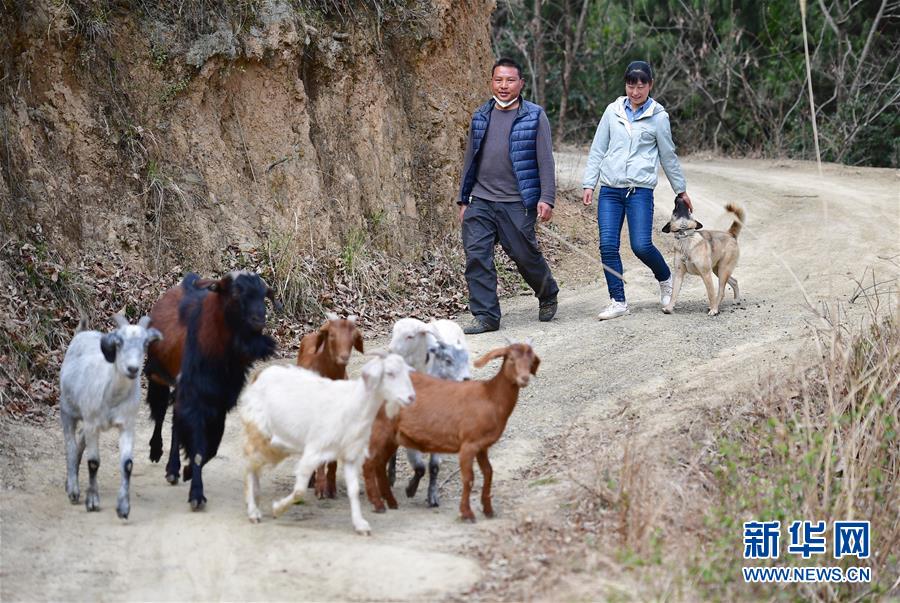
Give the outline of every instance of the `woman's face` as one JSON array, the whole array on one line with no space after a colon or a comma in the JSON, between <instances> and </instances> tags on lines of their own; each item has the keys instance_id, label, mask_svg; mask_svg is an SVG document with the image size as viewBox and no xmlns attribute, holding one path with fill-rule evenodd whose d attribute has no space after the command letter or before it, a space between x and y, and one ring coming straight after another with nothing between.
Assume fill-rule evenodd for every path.
<instances>
[{"instance_id":1,"label":"woman's face","mask_svg":"<svg viewBox=\"0 0 900 603\"><path fill-rule=\"evenodd\" d=\"M642 105L648 99L653 86L653 82L644 83L640 81L636 81L633 83L626 83L625 87L626 95L635 107Z\"/></svg>"}]
</instances>

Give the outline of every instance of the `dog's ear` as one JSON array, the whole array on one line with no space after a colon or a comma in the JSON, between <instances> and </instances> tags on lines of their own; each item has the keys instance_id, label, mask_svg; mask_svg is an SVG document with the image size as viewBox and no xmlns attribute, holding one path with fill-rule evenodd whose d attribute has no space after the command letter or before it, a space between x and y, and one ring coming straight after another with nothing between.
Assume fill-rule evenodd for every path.
<instances>
[{"instance_id":1,"label":"dog's ear","mask_svg":"<svg viewBox=\"0 0 900 603\"><path fill-rule=\"evenodd\" d=\"M670 233L671 231L671 222L667 222L662 229L662 232L665 233Z\"/></svg>"},{"instance_id":2,"label":"dog's ear","mask_svg":"<svg viewBox=\"0 0 900 603\"><path fill-rule=\"evenodd\" d=\"M701 222L695 220L695 229L698 230L703 228L703 226Z\"/></svg>"}]
</instances>

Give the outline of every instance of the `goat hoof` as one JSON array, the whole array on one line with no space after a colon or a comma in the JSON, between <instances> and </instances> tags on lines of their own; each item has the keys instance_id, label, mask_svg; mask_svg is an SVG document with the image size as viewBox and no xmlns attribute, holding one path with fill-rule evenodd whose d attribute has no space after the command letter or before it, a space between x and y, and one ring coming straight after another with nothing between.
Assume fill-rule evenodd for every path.
<instances>
[{"instance_id":1,"label":"goat hoof","mask_svg":"<svg viewBox=\"0 0 900 603\"><path fill-rule=\"evenodd\" d=\"M427 506L431 508L435 508L439 507L439 500L435 499L433 500L429 500L427 504L429 505Z\"/></svg>"},{"instance_id":2,"label":"goat hoof","mask_svg":"<svg viewBox=\"0 0 900 603\"><path fill-rule=\"evenodd\" d=\"M492 509L486 509L482 512L486 518L494 518L495 515Z\"/></svg>"},{"instance_id":3,"label":"goat hoof","mask_svg":"<svg viewBox=\"0 0 900 603\"><path fill-rule=\"evenodd\" d=\"M407 498L413 498L415 495L417 490L417 486L409 485L406 489L405 491Z\"/></svg>"},{"instance_id":4,"label":"goat hoof","mask_svg":"<svg viewBox=\"0 0 900 603\"><path fill-rule=\"evenodd\" d=\"M166 477L166 481L171 485L177 485L179 481L179 477L177 473L173 474L167 474Z\"/></svg>"},{"instance_id":5,"label":"goat hoof","mask_svg":"<svg viewBox=\"0 0 900 603\"><path fill-rule=\"evenodd\" d=\"M251 524L259 524L261 521L261 512L258 510L248 515L248 518Z\"/></svg>"},{"instance_id":6,"label":"goat hoof","mask_svg":"<svg viewBox=\"0 0 900 603\"><path fill-rule=\"evenodd\" d=\"M203 510L207 501L205 497L201 497L200 499L193 499L189 501L192 511L196 511Z\"/></svg>"},{"instance_id":7,"label":"goat hoof","mask_svg":"<svg viewBox=\"0 0 900 603\"><path fill-rule=\"evenodd\" d=\"M378 514L382 514L386 513L386 508L383 506L376 506L373 511Z\"/></svg>"},{"instance_id":8,"label":"goat hoof","mask_svg":"<svg viewBox=\"0 0 900 603\"><path fill-rule=\"evenodd\" d=\"M476 521L474 514L469 514L471 515L463 515L460 517L460 521L467 523L472 523L473 525Z\"/></svg>"},{"instance_id":9,"label":"goat hoof","mask_svg":"<svg viewBox=\"0 0 900 603\"><path fill-rule=\"evenodd\" d=\"M712 310L714 309L710 309L708 312L708 316L713 317L719 315L719 311L718 309Z\"/></svg>"},{"instance_id":10,"label":"goat hoof","mask_svg":"<svg viewBox=\"0 0 900 603\"><path fill-rule=\"evenodd\" d=\"M80 499L80 492L75 491L77 492L72 492L68 493L68 497L71 504L78 504Z\"/></svg>"},{"instance_id":11,"label":"goat hoof","mask_svg":"<svg viewBox=\"0 0 900 603\"><path fill-rule=\"evenodd\" d=\"M130 503L120 503L117 507L116 511L117 515L120 519L127 520L129 516L130 510Z\"/></svg>"},{"instance_id":12,"label":"goat hoof","mask_svg":"<svg viewBox=\"0 0 900 603\"><path fill-rule=\"evenodd\" d=\"M162 457L163 451L161 447L157 448L151 444L151 449L149 454L149 458L151 462L155 463L159 462Z\"/></svg>"},{"instance_id":13,"label":"goat hoof","mask_svg":"<svg viewBox=\"0 0 900 603\"><path fill-rule=\"evenodd\" d=\"M89 493L86 497L85 505L88 512L94 512L99 511L100 507L99 502L99 495L95 493Z\"/></svg>"},{"instance_id":14,"label":"goat hoof","mask_svg":"<svg viewBox=\"0 0 900 603\"><path fill-rule=\"evenodd\" d=\"M361 535L370 536L371 534L371 528L369 524L363 520L360 525L355 527L356 532Z\"/></svg>"},{"instance_id":15,"label":"goat hoof","mask_svg":"<svg viewBox=\"0 0 900 603\"><path fill-rule=\"evenodd\" d=\"M326 493L327 498L332 499L336 499L337 495L336 489L328 489Z\"/></svg>"},{"instance_id":16,"label":"goat hoof","mask_svg":"<svg viewBox=\"0 0 900 603\"><path fill-rule=\"evenodd\" d=\"M672 314L673 312L673 308L668 306L662 308L662 312L666 314Z\"/></svg>"}]
</instances>

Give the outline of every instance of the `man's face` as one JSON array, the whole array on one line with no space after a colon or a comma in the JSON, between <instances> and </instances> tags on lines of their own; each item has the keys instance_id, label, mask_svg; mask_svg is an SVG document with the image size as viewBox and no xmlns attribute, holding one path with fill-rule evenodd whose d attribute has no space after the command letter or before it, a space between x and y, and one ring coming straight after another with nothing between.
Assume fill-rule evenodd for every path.
<instances>
[{"instance_id":1,"label":"man's face","mask_svg":"<svg viewBox=\"0 0 900 603\"><path fill-rule=\"evenodd\" d=\"M641 106L648 98L653 86L653 82L645 83L637 81L633 84L626 83L625 87L626 91L626 94L634 106Z\"/></svg>"},{"instance_id":2,"label":"man's face","mask_svg":"<svg viewBox=\"0 0 900 603\"><path fill-rule=\"evenodd\" d=\"M524 86L524 80L519 76L519 72L515 67L507 66L499 66L494 69L491 81L492 94L502 101L506 102L516 99L520 94Z\"/></svg>"}]
</instances>

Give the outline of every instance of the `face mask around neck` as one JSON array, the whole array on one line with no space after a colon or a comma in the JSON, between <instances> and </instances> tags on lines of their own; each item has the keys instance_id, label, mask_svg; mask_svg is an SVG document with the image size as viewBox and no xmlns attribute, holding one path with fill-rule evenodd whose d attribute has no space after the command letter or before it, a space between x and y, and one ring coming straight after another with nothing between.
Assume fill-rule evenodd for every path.
<instances>
[{"instance_id":1,"label":"face mask around neck","mask_svg":"<svg viewBox=\"0 0 900 603\"><path fill-rule=\"evenodd\" d=\"M509 107L515 103L520 99L517 97L511 100L505 102L501 100L497 97L493 95L493 99L500 108L505 109Z\"/></svg>"}]
</instances>

